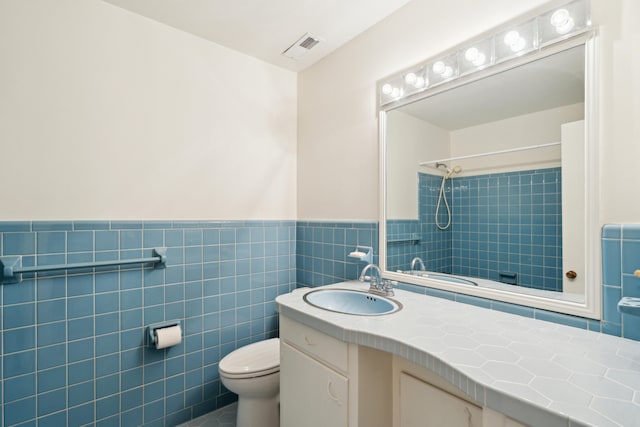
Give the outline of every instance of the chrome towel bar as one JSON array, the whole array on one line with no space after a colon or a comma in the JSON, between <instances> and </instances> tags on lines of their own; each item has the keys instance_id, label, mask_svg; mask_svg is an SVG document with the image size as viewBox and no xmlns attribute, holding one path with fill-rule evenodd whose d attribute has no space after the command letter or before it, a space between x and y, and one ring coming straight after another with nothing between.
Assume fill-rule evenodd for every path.
<instances>
[{"instance_id":1,"label":"chrome towel bar","mask_svg":"<svg viewBox=\"0 0 640 427\"><path fill-rule=\"evenodd\" d=\"M26 273L34 273L89 268L119 266L136 264L153 263L153 268L164 268L166 265L167 249L164 247L158 247L153 249L153 256L148 258L140 258L105 261L88 262L69 264L57 264L26 267L22 267L22 256L10 256L0 257L0 268L2 275L0 279L1 283L19 283L22 279L21 274Z\"/></svg>"}]
</instances>

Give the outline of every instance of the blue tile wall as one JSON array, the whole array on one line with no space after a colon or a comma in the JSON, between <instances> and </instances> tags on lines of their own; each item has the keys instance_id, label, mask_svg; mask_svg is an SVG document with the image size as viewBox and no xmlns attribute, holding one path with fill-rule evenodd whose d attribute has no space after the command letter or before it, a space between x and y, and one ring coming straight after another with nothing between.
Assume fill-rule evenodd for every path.
<instances>
[{"instance_id":1,"label":"blue tile wall","mask_svg":"<svg viewBox=\"0 0 640 427\"><path fill-rule=\"evenodd\" d=\"M278 329L275 297L296 287L296 221L233 221L217 222L178 221L0 222L0 256L22 255L24 265L93 261L149 256L153 247L166 245L168 258L166 269L142 268L138 266L79 271L40 273L37 277L25 275L22 283L2 285L0 295L0 326L2 333L0 372L2 426L25 425L91 425L102 426L161 425L172 426L232 402L236 397L220 384L217 368L221 358L240 346L277 335ZM178 346L159 351L144 345L144 325L170 319L180 319L183 326L183 342Z\"/></svg>"},{"instance_id":2,"label":"blue tile wall","mask_svg":"<svg viewBox=\"0 0 640 427\"><path fill-rule=\"evenodd\" d=\"M358 278L361 270L366 264L348 257L349 253L355 250L356 245L372 247L374 251L374 263L378 262L377 254L378 250L378 227L377 222L333 222L311 221L298 221L297 226L297 252L296 256L297 282L298 286L319 286Z\"/></svg>"},{"instance_id":3,"label":"blue tile wall","mask_svg":"<svg viewBox=\"0 0 640 427\"><path fill-rule=\"evenodd\" d=\"M393 271L405 271L410 269L410 262L415 257L420 257L424 258L424 244L421 235L421 223L417 220L387 220L386 228L387 238L387 269Z\"/></svg>"},{"instance_id":4,"label":"blue tile wall","mask_svg":"<svg viewBox=\"0 0 640 427\"><path fill-rule=\"evenodd\" d=\"M622 297L640 297L640 278L634 275L635 270L640 269L640 224L625 224L623 225L604 225L603 230L602 248L603 264L603 286L603 332L619 335L640 341L640 316L618 313L617 304Z\"/></svg>"},{"instance_id":5,"label":"blue tile wall","mask_svg":"<svg viewBox=\"0 0 640 427\"><path fill-rule=\"evenodd\" d=\"M452 214L452 222L449 229L442 231L435 226L434 219L442 177L419 173L420 189L420 213L423 256L428 269L462 275L501 281L500 273L517 274L517 285L555 291L562 291L562 247L561 168L544 169L453 178L448 181L445 188ZM441 203L438 221L443 225L447 223L445 205Z\"/></svg>"}]
</instances>

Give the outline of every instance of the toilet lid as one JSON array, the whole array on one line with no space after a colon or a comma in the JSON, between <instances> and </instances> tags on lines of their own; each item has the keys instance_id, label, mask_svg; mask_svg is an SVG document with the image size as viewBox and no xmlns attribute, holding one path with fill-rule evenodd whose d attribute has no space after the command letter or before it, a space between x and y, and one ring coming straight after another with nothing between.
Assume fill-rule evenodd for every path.
<instances>
[{"instance_id":1,"label":"toilet lid","mask_svg":"<svg viewBox=\"0 0 640 427\"><path fill-rule=\"evenodd\" d=\"M243 378L261 376L279 371L280 363L280 353L279 338L273 338L244 346L230 353L221 360L219 364L219 369L220 373L228 377L239 378Z\"/></svg>"}]
</instances>

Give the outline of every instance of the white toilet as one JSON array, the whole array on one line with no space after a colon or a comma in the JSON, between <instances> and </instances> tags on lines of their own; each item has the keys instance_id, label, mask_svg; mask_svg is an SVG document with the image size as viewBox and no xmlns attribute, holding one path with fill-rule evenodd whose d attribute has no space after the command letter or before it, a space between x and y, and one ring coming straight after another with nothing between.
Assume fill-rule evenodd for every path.
<instances>
[{"instance_id":1,"label":"white toilet","mask_svg":"<svg viewBox=\"0 0 640 427\"><path fill-rule=\"evenodd\" d=\"M279 427L279 383L280 361L280 344L278 338L273 338L244 346L230 353L219 362L219 372L221 380L225 387L238 395L238 402L236 427Z\"/></svg>"}]
</instances>

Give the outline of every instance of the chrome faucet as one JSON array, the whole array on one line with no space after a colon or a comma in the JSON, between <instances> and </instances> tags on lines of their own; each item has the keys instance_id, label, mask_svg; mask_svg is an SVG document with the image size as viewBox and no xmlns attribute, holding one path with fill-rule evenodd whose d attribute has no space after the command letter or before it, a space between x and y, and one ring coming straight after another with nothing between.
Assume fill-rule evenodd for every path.
<instances>
[{"instance_id":1,"label":"chrome faucet","mask_svg":"<svg viewBox=\"0 0 640 427\"><path fill-rule=\"evenodd\" d=\"M420 269L420 271L425 271L426 269L425 265L423 261L420 257L416 257L411 261L410 268L410 272L413 273L416 269L416 265L418 265Z\"/></svg>"},{"instance_id":2,"label":"chrome faucet","mask_svg":"<svg viewBox=\"0 0 640 427\"><path fill-rule=\"evenodd\" d=\"M394 282L382 278L382 274L380 269L377 265L373 264L369 264L365 266L361 272L359 279L362 283L366 281L370 283L369 292L375 294L385 296L393 296L394 294L392 286ZM373 270L369 276L366 275L369 270Z\"/></svg>"}]
</instances>

